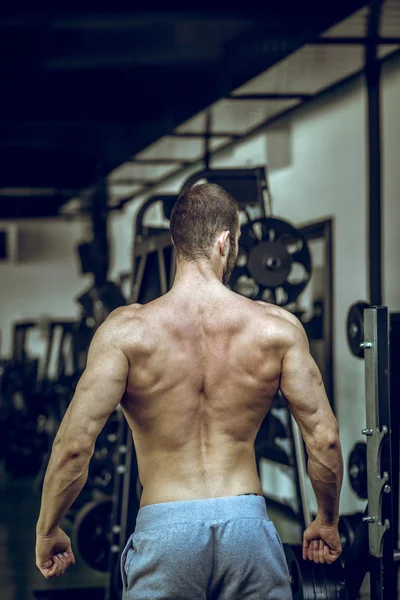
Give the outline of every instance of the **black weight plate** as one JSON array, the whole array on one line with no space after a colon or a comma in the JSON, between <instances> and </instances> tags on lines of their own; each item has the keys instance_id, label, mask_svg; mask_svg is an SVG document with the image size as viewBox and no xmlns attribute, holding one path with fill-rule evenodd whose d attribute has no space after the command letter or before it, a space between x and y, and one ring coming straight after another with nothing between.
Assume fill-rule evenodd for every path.
<instances>
[{"instance_id":1,"label":"black weight plate","mask_svg":"<svg viewBox=\"0 0 400 600\"><path fill-rule=\"evenodd\" d=\"M312 570L312 562L302 560L302 547L299 545L295 545L283 544L286 559L289 571L290 581L293 596L293 600L315 600L314 580Z\"/></svg>"},{"instance_id":2,"label":"black weight plate","mask_svg":"<svg viewBox=\"0 0 400 600\"><path fill-rule=\"evenodd\" d=\"M341 516L339 520L338 529L341 542L342 546L342 552L345 552L350 547L354 540L355 534L354 528L350 518L346 516Z\"/></svg>"},{"instance_id":3,"label":"black weight plate","mask_svg":"<svg viewBox=\"0 0 400 600\"><path fill-rule=\"evenodd\" d=\"M350 484L355 493L362 499L367 499L368 495L367 484L367 451L365 442L357 442L351 452L348 461L348 471Z\"/></svg>"},{"instance_id":4,"label":"black weight plate","mask_svg":"<svg viewBox=\"0 0 400 600\"><path fill-rule=\"evenodd\" d=\"M91 502L83 506L76 516L73 533L77 548L84 561L92 568L105 573L108 569L110 545L111 515L113 503L111 499L106 498L97 502Z\"/></svg>"},{"instance_id":5,"label":"black weight plate","mask_svg":"<svg viewBox=\"0 0 400 600\"><path fill-rule=\"evenodd\" d=\"M329 565L328 564L320 565L324 573L324 578L328 600L348 600L348 595L344 572L344 567L339 557L333 564Z\"/></svg>"},{"instance_id":6,"label":"black weight plate","mask_svg":"<svg viewBox=\"0 0 400 600\"><path fill-rule=\"evenodd\" d=\"M121 598L122 593L123 589L123 583L121 573L120 557L118 554L118 558L116 561L114 565L112 579L113 590L116 597L117 598Z\"/></svg>"},{"instance_id":7,"label":"black weight plate","mask_svg":"<svg viewBox=\"0 0 400 600\"><path fill-rule=\"evenodd\" d=\"M364 350L360 346L364 339L364 310L371 305L364 301L358 301L350 306L347 316L347 340L351 353L355 356L362 359L364 358Z\"/></svg>"},{"instance_id":8,"label":"black weight plate","mask_svg":"<svg viewBox=\"0 0 400 600\"><path fill-rule=\"evenodd\" d=\"M257 283L267 287L275 288L282 285L286 281L291 269L292 263L292 257L287 251L284 245L273 242L261 242L252 249L248 257L248 261L247 266L251 277L255 279Z\"/></svg>"},{"instance_id":9,"label":"black weight plate","mask_svg":"<svg viewBox=\"0 0 400 600\"><path fill-rule=\"evenodd\" d=\"M272 218L260 218L242 225L239 246L238 264L233 271L230 282L230 286L232 290L254 300L262 300L283 306L293 302L305 288L311 276L311 256L304 236L289 223L280 219Z\"/></svg>"},{"instance_id":10,"label":"black weight plate","mask_svg":"<svg viewBox=\"0 0 400 600\"><path fill-rule=\"evenodd\" d=\"M314 583L314 588L315 600L330 600L327 589L327 583L325 573L323 569L323 565L314 563L315 562L308 561L312 566L312 571Z\"/></svg>"},{"instance_id":11,"label":"black weight plate","mask_svg":"<svg viewBox=\"0 0 400 600\"><path fill-rule=\"evenodd\" d=\"M309 560L304 561L302 557L302 546L283 544L289 571L293 600L348 600L348 597L343 565L340 559L331 565L325 564L317 564Z\"/></svg>"}]
</instances>

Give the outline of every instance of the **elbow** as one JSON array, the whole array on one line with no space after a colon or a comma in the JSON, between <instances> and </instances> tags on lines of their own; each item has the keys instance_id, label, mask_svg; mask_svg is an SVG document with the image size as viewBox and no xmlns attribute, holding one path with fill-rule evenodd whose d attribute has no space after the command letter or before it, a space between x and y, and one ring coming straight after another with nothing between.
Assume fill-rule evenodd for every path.
<instances>
[{"instance_id":1,"label":"elbow","mask_svg":"<svg viewBox=\"0 0 400 600\"><path fill-rule=\"evenodd\" d=\"M337 425L333 425L328 427L326 426L317 428L313 436L312 442L311 444L314 450L322 452L331 451L340 451L341 447L340 443L339 432Z\"/></svg>"},{"instance_id":2,"label":"elbow","mask_svg":"<svg viewBox=\"0 0 400 600\"><path fill-rule=\"evenodd\" d=\"M327 444L328 448L333 450L340 449L340 441L338 428L336 428L327 434Z\"/></svg>"},{"instance_id":3,"label":"elbow","mask_svg":"<svg viewBox=\"0 0 400 600\"><path fill-rule=\"evenodd\" d=\"M328 447L333 449L340 448L339 428L336 420L332 424L325 429L326 438L326 442Z\"/></svg>"},{"instance_id":4,"label":"elbow","mask_svg":"<svg viewBox=\"0 0 400 600\"><path fill-rule=\"evenodd\" d=\"M61 445L60 450L60 462L89 462L91 457L93 453L93 443L88 440L64 440Z\"/></svg>"}]
</instances>

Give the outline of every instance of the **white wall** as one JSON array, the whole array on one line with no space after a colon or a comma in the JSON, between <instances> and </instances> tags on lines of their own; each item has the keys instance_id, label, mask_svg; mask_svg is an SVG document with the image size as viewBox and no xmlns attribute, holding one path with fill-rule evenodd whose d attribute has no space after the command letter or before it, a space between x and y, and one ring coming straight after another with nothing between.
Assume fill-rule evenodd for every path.
<instances>
[{"instance_id":1,"label":"white wall","mask_svg":"<svg viewBox=\"0 0 400 600\"><path fill-rule=\"evenodd\" d=\"M1 356L8 356L11 351L12 327L13 321L35 319L44 316L59 318L75 318L78 313L78 306L73 300L88 284L88 279L79 275L78 263L74 248L80 237L81 232L78 222L67 222L55 219L41 220L29 220L17 221L20 251L20 261L15 264L5 264L0 261L0 329L2 337Z\"/></svg>"},{"instance_id":2,"label":"white wall","mask_svg":"<svg viewBox=\"0 0 400 600\"><path fill-rule=\"evenodd\" d=\"M385 65L382 90L382 135L383 146L382 169L383 193L384 204L383 221L384 240L383 247L384 270L383 274L384 278L383 301L393 311L400 311L400 271L399 267L400 247L400 169L399 165L400 143L400 118L399 114L400 102L400 58Z\"/></svg>"}]
</instances>

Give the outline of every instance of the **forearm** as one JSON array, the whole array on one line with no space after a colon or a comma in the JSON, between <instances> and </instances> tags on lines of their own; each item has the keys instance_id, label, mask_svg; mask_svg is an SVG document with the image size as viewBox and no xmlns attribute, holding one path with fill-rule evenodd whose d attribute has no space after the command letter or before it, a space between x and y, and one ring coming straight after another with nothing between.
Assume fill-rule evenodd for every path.
<instances>
[{"instance_id":1,"label":"forearm","mask_svg":"<svg viewBox=\"0 0 400 600\"><path fill-rule=\"evenodd\" d=\"M53 446L52 455L46 473L43 486L41 508L37 526L37 533L43 536L48 536L53 534L57 529L62 519L65 515L82 490L87 480L90 457L87 453L74 453L68 452L61 444Z\"/></svg>"},{"instance_id":2,"label":"forearm","mask_svg":"<svg viewBox=\"0 0 400 600\"><path fill-rule=\"evenodd\" d=\"M343 475L343 462L340 443L338 440L337 443L311 450L309 450L308 472L317 501L318 509L318 513L317 517L324 523L329 524L337 524L339 517L339 504Z\"/></svg>"}]
</instances>

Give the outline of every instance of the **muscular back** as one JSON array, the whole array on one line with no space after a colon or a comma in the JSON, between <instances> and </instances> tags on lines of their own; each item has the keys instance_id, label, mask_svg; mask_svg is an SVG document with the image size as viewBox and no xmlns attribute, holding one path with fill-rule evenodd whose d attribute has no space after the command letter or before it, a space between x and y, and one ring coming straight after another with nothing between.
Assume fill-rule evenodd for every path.
<instances>
[{"instance_id":1,"label":"muscular back","mask_svg":"<svg viewBox=\"0 0 400 600\"><path fill-rule=\"evenodd\" d=\"M142 505L159 502L223 496L245 493L262 493L254 458L254 441L260 426L271 406L279 386L285 340L294 326L288 313L270 305L259 305L218 286L197 291L189 296L174 291L147 305L125 309L131 315L124 322L126 346L125 351L129 361L129 372L126 390L121 405L132 430L138 461L140 478L143 486Z\"/></svg>"}]
</instances>

